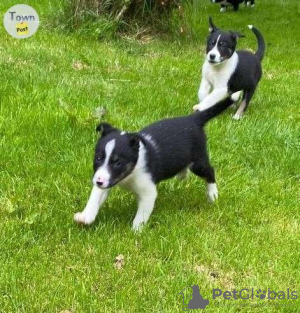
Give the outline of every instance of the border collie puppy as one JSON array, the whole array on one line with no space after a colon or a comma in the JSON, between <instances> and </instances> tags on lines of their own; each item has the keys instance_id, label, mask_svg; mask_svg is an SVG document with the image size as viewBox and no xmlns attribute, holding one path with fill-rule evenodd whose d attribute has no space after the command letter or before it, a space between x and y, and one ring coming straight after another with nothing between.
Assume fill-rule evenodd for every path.
<instances>
[{"instance_id":1,"label":"border collie puppy","mask_svg":"<svg viewBox=\"0 0 300 313\"><path fill-rule=\"evenodd\" d=\"M239 7L240 4L244 2L245 4L245 5L253 7L255 6L255 0L211 0L212 3L220 3L221 5L221 6L220 12L225 12L229 6L232 6L234 10L234 11L238 11Z\"/></svg>"},{"instance_id":2,"label":"border collie puppy","mask_svg":"<svg viewBox=\"0 0 300 313\"><path fill-rule=\"evenodd\" d=\"M195 110L205 110L226 98L230 97L237 102L243 92L242 100L239 108L233 118L239 120L247 108L260 80L262 73L261 64L265 51L265 43L262 34L252 25L248 26L256 36L258 43L258 49L254 54L245 50L236 51L237 39L245 36L237 32L226 32L219 29L214 25L210 16L209 20L210 28L210 34L207 40L206 59L203 65L202 72L202 79L198 93L199 103L192 108Z\"/></svg>"},{"instance_id":3,"label":"border collie puppy","mask_svg":"<svg viewBox=\"0 0 300 313\"><path fill-rule=\"evenodd\" d=\"M219 197L213 168L210 164L206 146L206 137L203 128L207 121L221 112L233 103L232 99L227 99L211 109L201 112L197 112L188 116L162 120L148 126L136 133L122 132L107 123L100 123L96 130L100 133L100 137L96 145L94 159L94 166L93 187L90 197L84 210L75 214L74 218L76 222L89 225L93 223L98 213L99 209L106 199L111 188L117 185L124 187L136 193L138 200L138 210L133 222L133 230L138 231L146 224L153 210L157 194L156 184L177 175L184 176L189 168L196 175L206 180L208 200L215 201Z\"/></svg>"}]
</instances>

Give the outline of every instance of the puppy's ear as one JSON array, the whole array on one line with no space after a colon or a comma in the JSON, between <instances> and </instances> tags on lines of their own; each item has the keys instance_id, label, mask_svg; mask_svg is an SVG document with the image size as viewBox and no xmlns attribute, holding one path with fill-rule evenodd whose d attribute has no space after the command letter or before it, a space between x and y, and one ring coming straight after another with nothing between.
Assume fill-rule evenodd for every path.
<instances>
[{"instance_id":1,"label":"puppy's ear","mask_svg":"<svg viewBox=\"0 0 300 313\"><path fill-rule=\"evenodd\" d=\"M96 131L99 132L101 137L104 137L110 133L114 131L119 131L118 129L113 127L113 126L108 123L103 122L105 123L101 123L96 127Z\"/></svg>"},{"instance_id":2,"label":"puppy's ear","mask_svg":"<svg viewBox=\"0 0 300 313\"><path fill-rule=\"evenodd\" d=\"M130 147L134 150L138 150L139 148L139 144L141 140L141 137L136 133L130 133L132 134L128 134L129 138L129 143Z\"/></svg>"},{"instance_id":3,"label":"puppy's ear","mask_svg":"<svg viewBox=\"0 0 300 313\"><path fill-rule=\"evenodd\" d=\"M233 39L236 40L239 38L246 37L246 36L238 32L230 31L232 32L230 32Z\"/></svg>"},{"instance_id":4,"label":"puppy's ear","mask_svg":"<svg viewBox=\"0 0 300 313\"><path fill-rule=\"evenodd\" d=\"M216 31L217 29L218 31L218 29L213 22L211 17L209 17L209 32L212 33Z\"/></svg>"}]
</instances>

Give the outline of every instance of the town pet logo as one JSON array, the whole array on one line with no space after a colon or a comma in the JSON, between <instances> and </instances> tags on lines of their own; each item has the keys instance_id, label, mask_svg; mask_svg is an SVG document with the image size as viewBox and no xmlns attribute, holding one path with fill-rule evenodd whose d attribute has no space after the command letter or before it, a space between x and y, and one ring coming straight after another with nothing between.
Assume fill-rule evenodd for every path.
<instances>
[{"instance_id":1,"label":"town pet logo","mask_svg":"<svg viewBox=\"0 0 300 313\"><path fill-rule=\"evenodd\" d=\"M17 4L12 7L5 13L4 18L4 26L7 32L12 36L16 38L21 39L27 38L33 35L37 31L39 24L39 17L35 9L28 5L21 4Z\"/></svg>"}]
</instances>

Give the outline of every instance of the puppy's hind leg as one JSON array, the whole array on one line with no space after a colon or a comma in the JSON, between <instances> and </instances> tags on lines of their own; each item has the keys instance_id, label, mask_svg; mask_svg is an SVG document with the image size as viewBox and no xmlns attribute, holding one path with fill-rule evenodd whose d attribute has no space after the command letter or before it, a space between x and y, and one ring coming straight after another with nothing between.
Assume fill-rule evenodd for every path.
<instances>
[{"instance_id":1,"label":"puppy's hind leg","mask_svg":"<svg viewBox=\"0 0 300 313\"><path fill-rule=\"evenodd\" d=\"M255 88L251 90L247 90L244 92L244 96L240 105L240 106L237 111L233 117L233 119L237 120L241 119L241 118L246 110L247 110L249 103L255 91Z\"/></svg>"},{"instance_id":2,"label":"puppy's hind leg","mask_svg":"<svg viewBox=\"0 0 300 313\"><path fill-rule=\"evenodd\" d=\"M233 8L235 12L238 11L239 7L239 3L235 4L233 4Z\"/></svg>"},{"instance_id":3,"label":"puppy's hind leg","mask_svg":"<svg viewBox=\"0 0 300 313\"><path fill-rule=\"evenodd\" d=\"M207 154L204 156L202 156L191 165L190 170L196 175L202 178L204 178L207 184L207 196L209 201L214 202L218 197L218 192L216 183L215 179L215 175L213 167L209 164L208 156Z\"/></svg>"},{"instance_id":4,"label":"puppy's hind leg","mask_svg":"<svg viewBox=\"0 0 300 313\"><path fill-rule=\"evenodd\" d=\"M221 7L220 12L222 13L226 12L227 8L227 6L223 4L221 4Z\"/></svg>"},{"instance_id":5,"label":"puppy's hind leg","mask_svg":"<svg viewBox=\"0 0 300 313\"><path fill-rule=\"evenodd\" d=\"M230 98L231 98L231 99L234 103L233 102L232 107L235 107L238 103L241 97L241 95L243 91L239 91L234 93L233 93Z\"/></svg>"}]
</instances>

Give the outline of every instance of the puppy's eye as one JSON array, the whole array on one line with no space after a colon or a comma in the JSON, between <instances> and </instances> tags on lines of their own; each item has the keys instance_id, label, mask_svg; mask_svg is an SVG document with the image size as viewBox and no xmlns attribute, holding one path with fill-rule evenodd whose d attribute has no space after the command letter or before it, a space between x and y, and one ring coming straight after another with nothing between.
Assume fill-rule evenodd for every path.
<instances>
[{"instance_id":1,"label":"puppy's eye","mask_svg":"<svg viewBox=\"0 0 300 313\"><path fill-rule=\"evenodd\" d=\"M219 44L221 47L226 47L226 42L221 41Z\"/></svg>"},{"instance_id":2,"label":"puppy's eye","mask_svg":"<svg viewBox=\"0 0 300 313\"><path fill-rule=\"evenodd\" d=\"M117 160L116 162L115 160L114 166L117 168L121 167L123 164L121 161Z\"/></svg>"},{"instance_id":3,"label":"puppy's eye","mask_svg":"<svg viewBox=\"0 0 300 313\"><path fill-rule=\"evenodd\" d=\"M101 155L96 156L96 161L99 162L103 160L104 155L103 154L99 154Z\"/></svg>"},{"instance_id":4,"label":"puppy's eye","mask_svg":"<svg viewBox=\"0 0 300 313\"><path fill-rule=\"evenodd\" d=\"M216 41L212 40L210 41L209 42L210 47L211 46L215 44L215 42Z\"/></svg>"}]
</instances>

